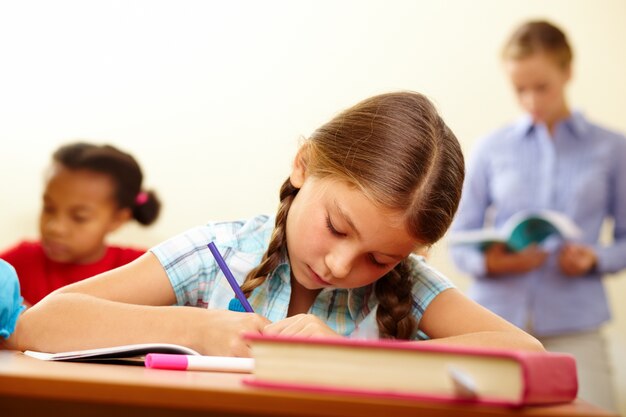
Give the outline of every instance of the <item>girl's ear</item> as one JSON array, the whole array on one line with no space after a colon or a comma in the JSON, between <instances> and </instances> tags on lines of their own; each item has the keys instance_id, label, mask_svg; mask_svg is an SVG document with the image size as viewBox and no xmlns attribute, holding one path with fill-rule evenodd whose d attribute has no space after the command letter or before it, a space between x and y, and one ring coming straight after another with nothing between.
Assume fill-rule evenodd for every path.
<instances>
[{"instance_id":1,"label":"girl's ear","mask_svg":"<svg viewBox=\"0 0 626 417\"><path fill-rule=\"evenodd\" d=\"M567 82L571 81L573 74L572 64L568 64L566 68L564 69L565 73L565 78Z\"/></svg>"},{"instance_id":2,"label":"girl's ear","mask_svg":"<svg viewBox=\"0 0 626 417\"><path fill-rule=\"evenodd\" d=\"M290 181L294 188L300 189L304 183L307 175L306 174L307 161L308 147L305 145L301 146L296 155L292 167L292 171L290 177Z\"/></svg>"},{"instance_id":3,"label":"girl's ear","mask_svg":"<svg viewBox=\"0 0 626 417\"><path fill-rule=\"evenodd\" d=\"M109 225L108 230L110 233L116 230L132 218L132 212L130 208L124 208L116 211Z\"/></svg>"},{"instance_id":4,"label":"girl's ear","mask_svg":"<svg viewBox=\"0 0 626 417\"><path fill-rule=\"evenodd\" d=\"M416 249L413 253L417 254L415 255L423 256L424 258L428 258L428 255L429 257L431 247L429 245L425 245Z\"/></svg>"}]
</instances>

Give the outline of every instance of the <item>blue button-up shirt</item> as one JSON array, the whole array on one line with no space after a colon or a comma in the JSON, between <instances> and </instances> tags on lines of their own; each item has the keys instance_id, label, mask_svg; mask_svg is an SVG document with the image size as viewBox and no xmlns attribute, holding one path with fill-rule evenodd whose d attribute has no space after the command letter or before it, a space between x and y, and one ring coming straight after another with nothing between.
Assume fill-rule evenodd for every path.
<instances>
[{"instance_id":1,"label":"blue button-up shirt","mask_svg":"<svg viewBox=\"0 0 626 417\"><path fill-rule=\"evenodd\" d=\"M275 218L261 215L247 220L213 223L191 229L156 246L150 250L160 261L167 273L177 298L177 304L207 308L226 309L234 293L206 245L214 241L239 284L243 283L248 273L260 263L269 243L274 226ZM378 329L375 315L378 302L371 285L353 289L324 288L317 297L308 313L318 316L339 334L362 338L378 337ZM269 275L265 282L254 290L249 299L254 311L272 321L282 320L287 317L291 291L291 269L286 256L281 263ZM426 263L423 257L410 255L409 260L413 299L412 311L418 323L429 304L443 290L454 287L452 283ZM427 335L417 332L415 339L427 339Z\"/></svg>"},{"instance_id":2,"label":"blue button-up shirt","mask_svg":"<svg viewBox=\"0 0 626 417\"><path fill-rule=\"evenodd\" d=\"M487 225L498 228L515 213L527 209L549 209L565 213L583 230L583 236L579 242L593 247L598 257L597 269L583 277L566 277L558 268L557 251L552 252L543 266L529 273L491 278L486 276L484 254L478 248L458 245L450 248L452 258L458 267L475 278L469 295L483 305L520 327L524 327L531 321L533 334L543 336L594 328L611 318L601 278L603 274L617 272L626 267L626 141L623 136L587 121L580 113L574 112L570 117L557 125L552 138L544 125L535 125L527 115L514 123L491 134L479 141L470 159L460 206L451 231L478 229ZM605 220L612 220L613 241L606 244L599 243L601 229Z\"/></svg>"}]
</instances>

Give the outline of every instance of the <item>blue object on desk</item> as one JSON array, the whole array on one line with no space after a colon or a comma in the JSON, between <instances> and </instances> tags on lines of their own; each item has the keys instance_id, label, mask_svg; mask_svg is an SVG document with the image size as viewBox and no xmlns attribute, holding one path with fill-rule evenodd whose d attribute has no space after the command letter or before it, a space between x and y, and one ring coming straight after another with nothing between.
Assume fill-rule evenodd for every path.
<instances>
[{"instance_id":1,"label":"blue object on desk","mask_svg":"<svg viewBox=\"0 0 626 417\"><path fill-rule=\"evenodd\" d=\"M238 312L247 312L246 310L240 301L236 298L232 298L229 303L228 310Z\"/></svg>"},{"instance_id":2,"label":"blue object on desk","mask_svg":"<svg viewBox=\"0 0 626 417\"><path fill-rule=\"evenodd\" d=\"M20 294L19 281L15 270L12 265L1 259L0 260L0 337L7 339L12 334L15 329L17 320L21 312L26 308L23 304L23 298Z\"/></svg>"},{"instance_id":3,"label":"blue object on desk","mask_svg":"<svg viewBox=\"0 0 626 417\"><path fill-rule=\"evenodd\" d=\"M246 297L241 290L237 282L232 273L226 264L225 261L213 241L207 245L225 276L234 292L236 297L244 309L244 311L253 313L254 311L248 301ZM229 307L230 310L230 304Z\"/></svg>"}]
</instances>

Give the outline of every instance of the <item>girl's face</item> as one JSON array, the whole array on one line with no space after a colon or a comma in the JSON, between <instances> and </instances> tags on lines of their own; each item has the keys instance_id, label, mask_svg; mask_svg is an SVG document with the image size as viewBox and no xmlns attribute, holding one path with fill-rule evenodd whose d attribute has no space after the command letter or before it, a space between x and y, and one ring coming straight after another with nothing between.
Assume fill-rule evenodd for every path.
<instances>
[{"instance_id":1,"label":"girl's face","mask_svg":"<svg viewBox=\"0 0 626 417\"><path fill-rule=\"evenodd\" d=\"M566 102L565 93L565 88L571 77L571 69L560 67L552 56L542 53L536 53L528 57L517 60L508 60L504 62L505 69L514 88L520 106L533 117L534 122L545 124L549 127L553 127L558 121L568 116L569 112Z\"/></svg>"},{"instance_id":2,"label":"girl's face","mask_svg":"<svg viewBox=\"0 0 626 417\"><path fill-rule=\"evenodd\" d=\"M304 180L304 174L291 175L292 184L300 189L292 204L287 217L287 243L293 276L299 285L310 290L317 290L328 287L341 288L354 288L367 285L377 280L392 269L418 247L418 242L406 232L400 214L376 206L359 191L342 182L308 176Z\"/></svg>"},{"instance_id":3,"label":"girl's face","mask_svg":"<svg viewBox=\"0 0 626 417\"><path fill-rule=\"evenodd\" d=\"M70 170L59 164L54 164L51 170L44 190L42 211L40 217L40 230L42 245L47 257L56 262L83 264L97 261L104 255L106 235L116 229L131 217L128 209L119 210L113 196L114 186L111 180L107 175L87 170Z\"/></svg>"}]
</instances>

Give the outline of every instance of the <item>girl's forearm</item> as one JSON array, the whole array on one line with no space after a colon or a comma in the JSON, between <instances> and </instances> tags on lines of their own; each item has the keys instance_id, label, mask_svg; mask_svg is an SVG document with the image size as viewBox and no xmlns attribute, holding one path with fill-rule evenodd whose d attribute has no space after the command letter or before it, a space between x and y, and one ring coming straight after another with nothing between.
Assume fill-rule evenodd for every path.
<instances>
[{"instance_id":1,"label":"girl's forearm","mask_svg":"<svg viewBox=\"0 0 626 417\"><path fill-rule=\"evenodd\" d=\"M9 340L6 347L13 349L52 352L68 351L137 343L147 343L154 342L182 344L194 348L197 341L192 340L187 336L195 333L188 327L198 322L198 314L208 314L207 310L190 307L172 307L135 305L117 302L77 293L59 293L51 296L24 312L18 321L15 332Z\"/></svg>"},{"instance_id":2,"label":"girl's forearm","mask_svg":"<svg viewBox=\"0 0 626 417\"><path fill-rule=\"evenodd\" d=\"M427 341L417 343L441 343L470 346L521 350L536 351L544 351L543 345L536 339L530 335L521 331L517 332L499 331L484 331L480 332L472 333L436 339L432 339Z\"/></svg>"}]
</instances>

